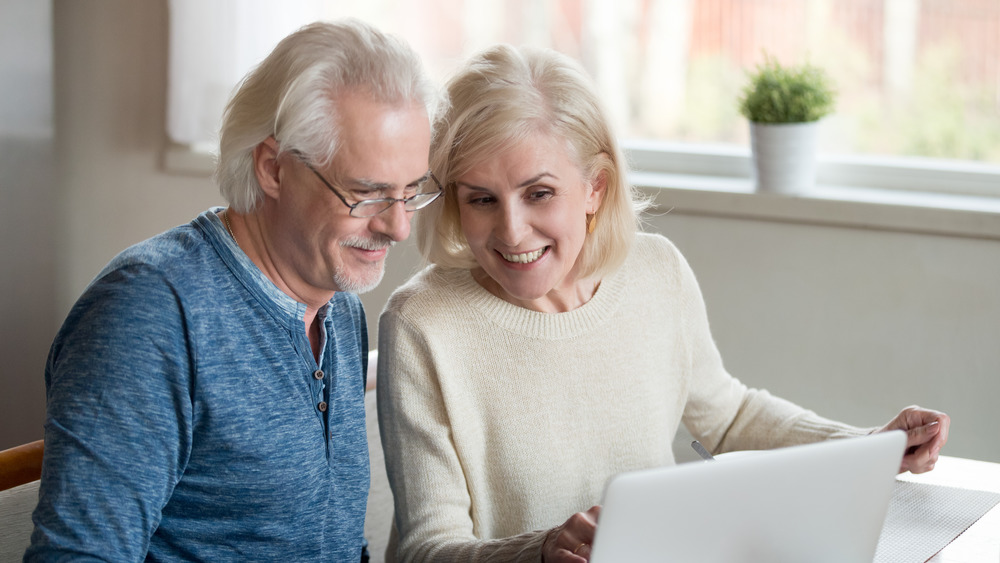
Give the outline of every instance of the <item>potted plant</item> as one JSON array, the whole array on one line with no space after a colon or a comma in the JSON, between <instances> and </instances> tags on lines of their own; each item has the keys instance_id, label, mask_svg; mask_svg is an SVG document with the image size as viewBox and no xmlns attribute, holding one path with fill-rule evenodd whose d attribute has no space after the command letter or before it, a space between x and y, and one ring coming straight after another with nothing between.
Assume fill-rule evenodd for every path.
<instances>
[{"instance_id":1,"label":"potted plant","mask_svg":"<svg viewBox=\"0 0 1000 563\"><path fill-rule=\"evenodd\" d=\"M835 100L835 92L830 80L823 70L808 63L795 66L783 66L772 57L766 56L765 61L749 74L749 80L739 99L739 111L749 120L756 189L762 192L785 193L798 193L808 189L815 181L815 158L818 121L833 111Z\"/></svg>"}]
</instances>

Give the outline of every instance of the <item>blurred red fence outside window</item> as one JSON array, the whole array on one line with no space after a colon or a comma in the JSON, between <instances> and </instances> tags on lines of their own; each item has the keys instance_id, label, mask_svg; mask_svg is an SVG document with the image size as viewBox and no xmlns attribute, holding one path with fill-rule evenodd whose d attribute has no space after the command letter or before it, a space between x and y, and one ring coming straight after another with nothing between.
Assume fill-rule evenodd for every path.
<instances>
[{"instance_id":1,"label":"blurred red fence outside window","mask_svg":"<svg viewBox=\"0 0 1000 563\"><path fill-rule=\"evenodd\" d=\"M591 74L622 137L725 146L748 146L748 126L737 111L736 100L750 70L769 54L784 63L812 62L828 71L838 88L836 113L823 120L820 149L829 154L950 159L974 165L1000 166L1000 0L297 0L305 4L303 19L360 17L409 41L422 56L434 76L443 81L468 55L496 42L554 48L580 60ZM293 11L295 1L282 7Z\"/></svg>"}]
</instances>

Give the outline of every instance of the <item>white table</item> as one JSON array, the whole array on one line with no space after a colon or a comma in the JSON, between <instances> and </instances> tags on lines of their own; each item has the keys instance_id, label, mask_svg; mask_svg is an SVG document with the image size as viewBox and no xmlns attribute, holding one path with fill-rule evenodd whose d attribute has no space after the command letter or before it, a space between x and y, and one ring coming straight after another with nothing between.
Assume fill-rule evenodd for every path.
<instances>
[{"instance_id":1,"label":"white table","mask_svg":"<svg viewBox=\"0 0 1000 563\"><path fill-rule=\"evenodd\" d=\"M935 556L928 561L931 563L1000 563L1000 504L991 510L972 526ZM941 456L938 463L933 471L918 475L908 474L900 475L900 479L915 482L990 491L1000 493L1000 464L946 456Z\"/></svg>"}]
</instances>

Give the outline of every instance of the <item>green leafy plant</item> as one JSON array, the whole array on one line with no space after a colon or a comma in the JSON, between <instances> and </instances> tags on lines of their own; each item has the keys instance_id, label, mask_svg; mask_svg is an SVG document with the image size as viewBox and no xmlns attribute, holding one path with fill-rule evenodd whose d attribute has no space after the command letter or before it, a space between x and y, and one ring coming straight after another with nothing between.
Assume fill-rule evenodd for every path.
<instances>
[{"instance_id":1,"label":"green leafy plant","mask_svg":"<svg viewBox=\"0 0 1000 563\"><path fill-rule=\"evenodd\" d=\"M753 123L793 123L817 121L833 111L836 95L830 80L823 70L808 63L796 66L783 66L772 57L767 56L764 63L757 66L755 71L749 73L749 81L739 99L739 112Z\"/></svg>"}]
</instances>

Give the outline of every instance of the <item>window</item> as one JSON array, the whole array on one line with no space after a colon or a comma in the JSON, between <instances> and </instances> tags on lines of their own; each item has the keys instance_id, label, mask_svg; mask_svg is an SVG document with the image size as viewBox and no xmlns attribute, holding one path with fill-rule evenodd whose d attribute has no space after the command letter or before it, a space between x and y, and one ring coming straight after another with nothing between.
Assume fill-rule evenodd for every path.
<instances>
[{"instance_id":1,"label":"window","mask_svg":"<svg viewBox=\"0 0 1000 563\"><path fill-rule=\"evenodd\" d=\"M167 132L172 141L200 152L216 152L218 144L217 133L225 105L236 84L251 68L267 55L282 38L304 24L322 16L323 0L291 0L278 9L268 0L221 0L210 2L195 0L170 0L170 17L169 77L167 119Z\"/></svg>"},{"instance_id":2,"label":"window","mask_svg":"<svg viewBox=\"0 0 1000 563\"><path fill-rule=\"evenodd\" d=\"M838 108L821 125L821 182L936 191L948 190L981 195L1000 195L1000 1L992 0L301 0L281 5L282 9L230 7L227 14L261 13L267 22L286 26L267 40L248 60L255 63L295 23L356 15L408 40L423 57L431 74L442 80L468 55L495 42L552 47L579 59L590 72L619 131L641 167L654 172L747 175L748 127L735 105L747 71L769 54L784 62L810 61L828 70L838 88ZM187 5L203 14L214 5L190 0L172 0L173 21ZM240 50L248 48L239 38L220 43ZM220 108L203 116L203 123L217 122ZM215 34L219 26L211 23L199 37ZM210 89L228 94L231 86L214 85ZM228 65L241 76L249 66ZM171 72L188 72L171 65ZM174 138L189 145L191 138Z\"/></svg>"}]
</instances>

